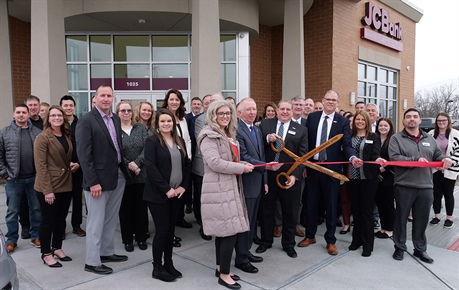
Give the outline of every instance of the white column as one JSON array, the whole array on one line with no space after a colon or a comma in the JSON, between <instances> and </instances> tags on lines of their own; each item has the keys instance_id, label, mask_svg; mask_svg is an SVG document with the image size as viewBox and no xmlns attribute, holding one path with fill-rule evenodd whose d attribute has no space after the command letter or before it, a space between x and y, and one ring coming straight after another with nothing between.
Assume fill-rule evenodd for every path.
<instances>
[{"instance_id":1,"label":"white column","mask_svg":"<svg viewBox=\"0 0 459 290\"><path fill-rule=\"evenodd\" d=\"M65 36L65 31L63 11L63 0L33 0L31 3L31 93L39 98L52 104L58 104L60 98L68 92L68 87L66 63Z\"/></svg>"},{"instance_id":2,"label":"white column","mask_svg":"<svg viewBox=\"0 0 459 290\"><path fill-rule=\"evenodd\" d=\"M0 0L0 93L0 128L8 125L12 119L13 111L13 90L12 75L11 58L10 43L8 11L8 0Z\"/></svg>"},{"instance_id":3,"label":"white column","mask_svg":"<svg viewBox=\"0 0 459 290\"><path fill-rule=\"evenodd\" d=\"M304 96L305 92L304 56L304 36L303 19L304 15L303 10L303 0L284 0L284 28L283 51L283 65L282 88L282 97L286 99L290 99L297 95L301 95Z\"/></svg>"},{"instance_id":4,"label":"white column","mask_svg":"<svg viewBox=\"0 0 459 290\"><path fill-rule=\"evenodd\" d=\"M192 22L192 35L191 80L191 97L197 96L201 98L207 93L221 92L221 71L219 47L220 39L219 16L219 1L199 0L191 0Z\"/></svg>"}]
</instances>

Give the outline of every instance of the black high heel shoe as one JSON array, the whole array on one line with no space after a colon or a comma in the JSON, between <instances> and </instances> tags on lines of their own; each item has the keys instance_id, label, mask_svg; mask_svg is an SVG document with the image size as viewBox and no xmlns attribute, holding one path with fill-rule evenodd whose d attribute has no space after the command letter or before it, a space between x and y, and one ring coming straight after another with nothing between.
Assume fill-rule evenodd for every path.
<instances>
[{"instance_id":1,"label":"black high heel shoe","mask_svg":"<svg viewBox=\"0 0 459 290\"><path fill-rule=\"evenodd\" d=\"M60 263L56 261L56 263L52 264L47 264L44 258L44 257L49 256L51 256L51 253L47 254L43 254L41 255L41 259L42 259L44 264L50 266L48 267L55 268L62 267L62 263L61 265Z\"/></svg>"},{"instance_id":2,"label":"black high heel shoe","mask_svg":"<svg viewBox=\"0 0 459 290\"><path fill-rule=\"evenodd\" d=\"M341 230L339 233L343 235L349 233L347 232L351 232L350 231L351 226L349 226L347 230Z\"/></svg>"},{"instance_id":3,"label":"black high heel shoe","mask_svg":"<svg viewBox=\"0 0 459 290\"><path fill-rule=\"evenodd\" d=\"M73 259L68 256L60 257L56 254L55 253L56 250L59 250L57 249L53 249L51 253L52 255L57 257L60 261L66 262L69 261L73 261L71 260Z\"/></svg>"}]
</instances>

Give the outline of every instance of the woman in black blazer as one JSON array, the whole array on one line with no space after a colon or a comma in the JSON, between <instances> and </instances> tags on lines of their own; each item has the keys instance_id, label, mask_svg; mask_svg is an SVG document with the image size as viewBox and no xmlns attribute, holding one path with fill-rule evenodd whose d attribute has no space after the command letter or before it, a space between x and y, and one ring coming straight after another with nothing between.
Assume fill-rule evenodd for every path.
<instances>
[{"instance_id":1,"label":"woman in black blazer","mask_svg":"<svg viewBox=\"0 0 459 290\"><path fill-rule=\"evenodd\" d=\"M147 178L145 186L143 198L147 203L149 209L155 224L155 235L153 241L153 261L154 269L152 274L153 278L168 282L172 281L183 276L173 265L172 260L174 230L180 207L179 197L181 198L185 190L189 175L183 173L188 172L190 165L183 139L178 136L177 132L176 123L174 115L168 109L160 109L156 115L155 120L155 129L152 136L146 138L144 153Z\"/></svg>"},{"instance_id":2,"label":"woman in black blazer","mask_svg":"<svg viewBox=\"0 0 459 290\"><path fill-rule=\"evenodd\" d=\"M373 219L373 211L375 203L375 197L378 185L379 164L370 164L364 163L362 167L356 168L349 165L349 179L348 188L351 204L354 226L352 233L352 242L348 250L355 250L363 246L362 256L366 257L370 256L373 249L374 240ZM384 162L384 159L380 158L381 144L379 135L371 132L371 122L367 112L361 111L354 116L351 134L352 136L352 146L355 152L355 156L364 161L380 161Z\"/></svg>"}]
</instances>

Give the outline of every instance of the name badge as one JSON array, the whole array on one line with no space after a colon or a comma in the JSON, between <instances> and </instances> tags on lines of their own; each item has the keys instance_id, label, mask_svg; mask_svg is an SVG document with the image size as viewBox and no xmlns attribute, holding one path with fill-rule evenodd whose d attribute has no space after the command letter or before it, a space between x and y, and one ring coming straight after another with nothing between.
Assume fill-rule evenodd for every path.
<instances>
[{"instance_id":1,"label":"name badge","mask_svg":"<svg viewBox=\"0 0 459 290\"><path fill-rule=\"evenodd\" d=\"M425 147L430 147L430 143L424 142L422 142L422 145Z\"/></svg>"},{"instance_id":2,"label":"name badge","mask_svg":"<svg viewBox=\"0 0 459 290\"><path fill-rule=\"evenodd\" d=\"M296 132L291 130L290 131L289 129L288 134L295 135L296 135Z\"/></svg>"},{"instance_id":3,"label":"name badge","mask_svg":"<svg viewBox=\"0 0 459 290\"><path fill-rule=\"evenodd\" d=\"M365 140L365 143L368 144L373 144L373 140Z\"/></svg>"}]
</instances>

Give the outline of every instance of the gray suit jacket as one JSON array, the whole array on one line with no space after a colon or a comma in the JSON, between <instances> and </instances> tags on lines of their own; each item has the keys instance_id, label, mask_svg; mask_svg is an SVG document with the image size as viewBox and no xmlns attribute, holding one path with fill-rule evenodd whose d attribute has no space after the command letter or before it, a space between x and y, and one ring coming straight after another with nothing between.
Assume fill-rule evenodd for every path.
<instances>
[{"instance_id":1,"label":"gray suit jacket","mask_svg":"<svg viewBox=\"0 0 459 290\"><path fill-rule=\"evenodd\" d=\"M266 163L265 158L264 144L261 130L256 126L254 126L258 143L258 147L254 140L252 134L246 124L240 119L237 130L237 137L240 147L240 155L241 161L245 161L254 165ZM242 177L244 194L246 198L257 198L261 193L264 187L264 184L267 184L267 175L265 167L256 167L252 172L243 174Z\"/></svg>"},{"instance_id":2,"label":"gray suit jacket","mask_svg":"<svg viewBox=\"0 0 459 290\"><path fill-rule=\"evenodd\" d=\"M193 158L192 167L192 173L197 174L195 175L203 176L204 174L204 170L203 159L200 150L199 145L198 147L197 145L195 154ZM196 118L195 125L195 139L197 140L200 133L203 127L207 124L206 120L207 114L203 113ZM190 134L192 134L191 131Z\"/></svg>"},{"instance_id":3,"label":"gray suit jacket","mask_svg":"<svg viewBox=\"0 0 459 290\"><path fill-rule=\"evenodd\" d=\"M90 187L97 184L101 185L103 191L108 191L113 190L117 187L118 177L118 168L120 168L128 178L129 175L127 167L124 162L118 163L117 152L107 127L98 110L95 108L79 119L76 129L76 146L78 156L83 174L83 189L89 191ZM121 157L123 161L122 151L121 124L120 119L117 115L113 114L113 120L117 134L117 141L120 149Z\"/></svg>"}]
</instances>

